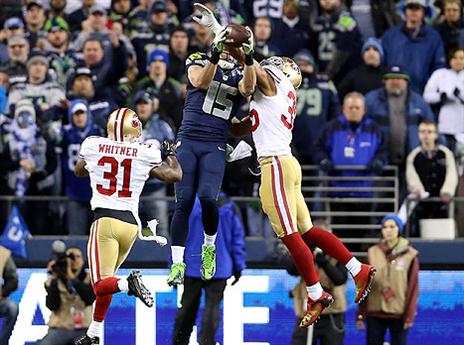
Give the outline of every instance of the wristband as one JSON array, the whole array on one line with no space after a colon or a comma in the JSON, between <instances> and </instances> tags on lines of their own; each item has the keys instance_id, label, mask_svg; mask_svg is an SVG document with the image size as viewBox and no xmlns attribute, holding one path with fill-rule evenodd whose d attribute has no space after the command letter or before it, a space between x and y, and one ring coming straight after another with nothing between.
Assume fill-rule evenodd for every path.
<instances>
[{"instance_id":1,"label":"wristband","mask_svg":"<svg viewBox=\"0 0 464 345\"><path fill-rule=\"evenodd\" d=\"M215 65L218 64L220 57L220 52L217 51L213 49L212 52L212 54L210 58L209 59L210 62Z\"/></svg>"},{"instance_id":2,"label":"wristband","mask_svg":"<svg viewBox=\"0 0 464 345\"><path fill-rule=\"evenodd\" d=\"M251 54L249 55L245 55L245 64L248 66L252 66L254 64L253 55Z\"/></svg>"}]
</instances>

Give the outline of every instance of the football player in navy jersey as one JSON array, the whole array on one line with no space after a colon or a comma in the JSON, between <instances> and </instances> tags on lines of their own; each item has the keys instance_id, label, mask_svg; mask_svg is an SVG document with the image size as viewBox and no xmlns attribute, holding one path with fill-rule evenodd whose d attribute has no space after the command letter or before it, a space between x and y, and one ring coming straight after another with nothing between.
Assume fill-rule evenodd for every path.
<instances>
[{"instance_id":1,"label":"football player in navy jersey","mask_svg":"<svg viewBox=\"0 0 464 345\"><path fill-rule=\"evenodd\" d=\"M233 48L225 47L224 42L230 29L219 27L214 38L210 55L199 53L191 54L186 62L187 80L187 91L182 123L177 136L177 156L183 171L183 180L175 184L176 200L175 210L171 225L171 235L172 267L167 281L170 286L182 284L186 267L183 258L188 230L188 221L197 193L201 203L205 239L202 248L201 275L204 280L209 280L214 276L216 268L215 241L217 233L218 219L217 199L221 186L225 168L226 148L231 123L236 122L236 118L232 121L241 103L253 93L256 77L253 67L253 36L243 45L246 55L245 66L239 65L229 53ZM211 14L201 10L202 18L196 18L200 21L207 19L211 20Z\"/></svg>"}]
</instances>

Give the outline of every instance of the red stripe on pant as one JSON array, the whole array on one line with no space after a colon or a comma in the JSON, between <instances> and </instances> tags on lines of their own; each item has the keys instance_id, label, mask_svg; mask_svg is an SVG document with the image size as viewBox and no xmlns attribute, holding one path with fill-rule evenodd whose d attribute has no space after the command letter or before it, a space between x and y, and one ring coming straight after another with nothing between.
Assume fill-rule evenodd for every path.
<instances>
[{"instance_id":1,"label":"red stripe on pant","mask_svg":"<svg viewBox=\"0 0 464 345\"><path fill-rule=\"evenodd\" d=\"M92 263L93 259L93 246L94 240L93 238L94 234L95 222L93 222L91 227L89 237L89 246L90 248L88 252L89 256L88 261L89 259L89 264L90 276L92 284L94 284L94 268Z\"/></svg>"},{"instance_id":2,"label":"red stripe on pant","mask_svg":"<svg viewBox=\"0 0 464 345\"><path fill-rule=\"evenodd\" d=\"M275 166L271 165L271 180L273 196L274 202L279 218L283 231L284 229L285 234L288 234L283 218L278 202L275 186L275 178L274 167Z\"/></svg>"},{"instance_id":3,"label":"red stripe on pant","mask_svg":"<svg viewBox=\"0 0 464 345\"><path fill-rule=\"evenodd\" d=\"M99 226L99 220L96 220L95 237L95 246L96 264L96 272L97 282L101 279L100 272L99 252L98 245Z\"/></svg>"},{"instance_id":4,"label":"red stripe on pant","mask_svg":"<svg viewBox=\"0 0 464 345\"><path fill-rule=\"evenodd\" d=\"M280 182L280 188L285 208L285 209L288 219L291 229L292 233L295 232L290 211L288 206L287 199L284 187L284 183L283 170L280 161L280 160L277 156L275 157L277 164L277 166L279 171L280 179L279 184Z\"/></svg>"}]
</instances>

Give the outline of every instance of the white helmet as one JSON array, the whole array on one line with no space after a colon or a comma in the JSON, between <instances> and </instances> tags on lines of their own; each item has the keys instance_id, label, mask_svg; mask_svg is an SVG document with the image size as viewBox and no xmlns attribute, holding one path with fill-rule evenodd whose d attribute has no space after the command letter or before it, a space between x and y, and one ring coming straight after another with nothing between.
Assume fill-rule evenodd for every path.
<instances>
[{"instance_id":1,"label":"white helmet","mask_svg":"<svg viewBox=\"0 0 464 345\"><path fill-rule=\"evenodd\" d=\"M291 59L287 57L282 57L274 56L264 60L259 64L262 66L271 65L276 67L283 72L284 75L290 80L293 85L295 89L298 89L302 81L301 71L296 63Z\"/></svg>"}]
</instances>

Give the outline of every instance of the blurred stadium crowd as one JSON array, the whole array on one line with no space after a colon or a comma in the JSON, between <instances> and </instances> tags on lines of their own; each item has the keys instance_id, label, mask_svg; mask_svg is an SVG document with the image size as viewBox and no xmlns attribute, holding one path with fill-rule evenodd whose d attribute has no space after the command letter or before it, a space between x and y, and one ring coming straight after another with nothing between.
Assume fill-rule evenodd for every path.
<instances>
[{"instance_id":1,"label":"blurred stadium crowd","mask_svg":"<svg viewBox=\"0 0 464 345\"><path fill-rule=\"evenodd\" d=\"M271 1L225 0L197 0L213 10L222 25L233 23L248 25L253 29L257 61L277 54L291 57L299 64L304 80L298 92L297 116L295 120L293 150L302 164L319 165L321 173L351 176L382 175L385 165L398 165L400 180L400 199L413 192L418 198L426 192L441 199L420 212L441 217L455 193L462 172L464 145L464 24L461 0L430 1L426 0L346 0L275 0ZM82 141L88 136L105 134L107 116L118 107L128 106L138 112L144 127L143 140L159 143L166 139L173 140L180 125L186 88L185 62L191 53L208 51L213 38L208 30L192 20L193 1L133 0L98 1L94 0L39 0L15 1L1 0L0 45L0 195L29 196L67 196L66 210L57 202L18 202L32 234L87 234L89 226L81 220L90 218L88 180L77 180L72 173ZM247 172L255 158L229 164L222 190L233 196L256 196L258 180ZM340 192L333 196L368 197L373 193L357 191L358 187L369 187L373 184L365 181L350 181L332 185L352 188L353 192ZM159 181L152 180L146 187L143 196L162 197L172 194L172 190ZM168 203L155 201L144 206L154 210L162 228L168 225ZM367 166L365 171L333 170L336 166ZM2 229L7 217L7 203L0 200ZM344 103L344 96L353 92L361 94ZM247 112L247 104L243 104L243 117Z\"/></svg>"}]
</instances>

